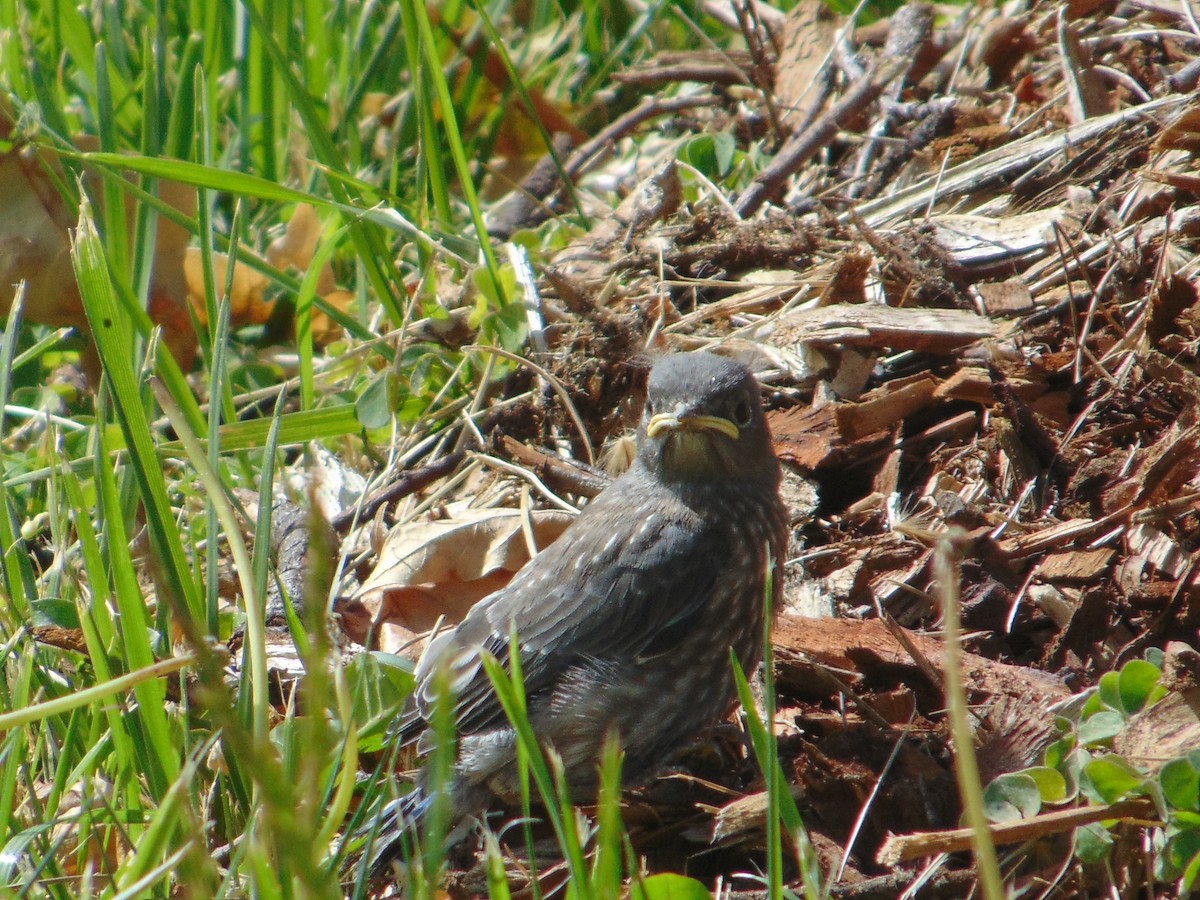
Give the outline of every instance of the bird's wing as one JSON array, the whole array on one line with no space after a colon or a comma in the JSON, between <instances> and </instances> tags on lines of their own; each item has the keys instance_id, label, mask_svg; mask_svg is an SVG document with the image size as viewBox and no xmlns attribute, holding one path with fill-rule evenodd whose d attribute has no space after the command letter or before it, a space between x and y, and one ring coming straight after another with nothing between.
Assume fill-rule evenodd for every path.
<instances>
[{"instance_id":1,"label":"bird's wing","mask_svg":"<svg viewBox=\"0 0 1200 900\"><path fill-rule=\"evenodd\" d=\"M631 529L610 527L608 521L630 521L629 510L641 500L613 486L590 505L571 528L516 576L509 585L477 604L456 629L432 642L417 670L418 682L414 715L401 724L401 736L416 737L435 704L437 668L446 664L456 700L456 719L460 735L484 731L506 720L479 659L482 650L492 654L508 669L509 630L516 629L526 696L553 687L565 671L582 660L632 659L670 650L707 602L720 567L715 562L728 549L714 530L703 528L689 513L649 513Z\"/></svg>"}]
</instances>

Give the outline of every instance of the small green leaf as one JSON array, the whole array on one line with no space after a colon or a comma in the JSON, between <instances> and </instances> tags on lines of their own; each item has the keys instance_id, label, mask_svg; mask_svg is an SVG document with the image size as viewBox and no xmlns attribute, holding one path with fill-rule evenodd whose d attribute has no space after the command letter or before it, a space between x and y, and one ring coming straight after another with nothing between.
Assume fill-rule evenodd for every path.
<instances>
[{"instance_id":1,"label":"small green leaf","mask_svg":"<svg viewBox=\"0 0 1200 900\"><path fill-rule=\"evenodd\" d=\"M662 873L653 875L631 885L631 897L635 900L711 900L712 895L704 885L695 879L672 873Z\"/></svg>"},{"instance_id":2,"label":"small green leaf","mask_svg":"<svg viewBox=\"0 0 1200 900\"><path fill-rule=\"evenodd\" d=\"M1023 772L1036 783L1039 793L1042 803L1056 803L1067 798L1067 783L1062 773L1056 769L1046 766L1028 768Z\"/></svg>"},{"instance_id":3,"label":"small green leaf","mask_svg":"<svg viewBox=\"0 0 1200 900\"><path fill-rule=\"evenodd\" d=\"M1084 721L1093 715L1105 711L1109 711L1110 707L1106 705L1098 689L1094 689L1088 694L1079 711L1078 721ZM1114 685L1115 683L1115 673L1108 673L1114 675Z\"/></svg>"},{"instance_id":4,"label":"small green leaf","mask_svg":"<svg viewBox=\"0 0 1200 900\"><path fill-rule=\"evenodd\" d=\"M1179 882L1180 896L1183 896L1186 892L1190 892L1197 884L1197 879L1200 878L1200 853L1197 853L1188 864L1181 877Z\"/></svg>"},{"instance_id":5,"label":"small green leaf","mask_svg":"<svg viewBox=\"0 0 1200 900\"><path fill-rule=\"evenodd\" d=\"M80 629L80 622L77 609L74 603L65 600L48 598L32 602L30 606L33 627L56 627L66 629Z\"/></svg>"},{"instance_id":6,"label":"small green leaf","mask_svg":"<svg viewBox=\"0 0 1200 900\"><path fill-rule=\"evenodd\" d=\"M1109 740L1119 733L1124 724L1124 718L1120 713L1113 711L1106 711L1096 713L1081 724L1079 730L1079 739L1081 744L1090 745Z\"/></svg>"},{"instance_id":7,"label":"small green leaf","mask_svg":"<svg viewBox=\"0 0 1200 900\"><path fill-rule=\"evenodd\" d=\"M1177 834L1171 837L1167 844L1166 852L1169 862L1179 870L1184 870L1190 867L1191 863L1200 852L1200 831L1188 830Z\"/></svg>"},{"instance_id":8,"label":"small green leaf","mask_svg":"<svg viewBox=\"0 0 1200 900\"><path fill-rule=\"evenodd\" d=\"M1026 773L1004 773L989 784L983 794L984 812L989 820L996 823L1012 822L1035 815L1041 810L1041 798L1037 782Z\"/></svg>"},{"instance_id":9,"label":"small green leaf","mask_svg":"<svg viewBox=\"0 0 1200 900\"><path fill-rule=\"evenodd\" d=\"M1144 654L1144 659L1161 671L1163 669L1165 656L1162 648L1152 647L1146 650Z\"/></svg>"},{"instance_id":10,"label":"small green leaf","mask_svg":"<svg viewBox=\"0 0 1200 900\"><path fill-rule=\"evenodd\" d=\"M1060 768L1063 763L1076 746L1076 738L1072 733L1068 735L1050 745L1046 750L1044 756L1045 765L1056 769Z\"/></svg>"},{"instance_id":11,"label":"small green leaf","mask_svg":"<svg viewBox=\"0 0 1200 900\"><path fill-rule=\"evenodd\" d=\"M1132 714L1140 710L1155 698L1156 689L1160 687L1161 671L1149 662L1134 659L1125 664L1120 671L1118 678L1118 686L1121 708L1128 714Z\"/></svg>"},{"instance_id":12,"label":"small green leaf","mask_svg":"<svg viewBox=\"0 0 1200 900\"><path fill-rule=\"evenodd\" d=\"M1108 672L1100 677L1097 687L1097 695L1104 704L1111 709L1119 711L1124 709L1121 699L1120 684L1120 675L1116 672Z\"/></svg>"},{"instance_id":13,"label":"small green leaf","mask_svg":"<svg viewBox=\"0 0 1200 900\"><path fill-rule=\"evenodd\" d=\"M1178 758L1165 763L1159 774L1159 782L1166 800L1175 808L1181 810L1200 810L1200 773L1187 758Z\"/></svg>"},{"instance_id":14,"label":"small green leaf","mask_svg":"<svg viewBox=\"0 0 1200 900\"><path fill-rule=\"evenodd\" d=\"M377 377L362 391L355 406L355 414L360 424L367 430L384 428L390 423L393 409L391 385L394 381L391 372L384 372Z\"/></svg>"},{"instance_id":15,"label":"small green leaf","mask_svg":"<svg viewBox=\"0 0 1200 900\"><path fill-rule=\"evenodd\" d=\"M1114 803L1142 787L1144 780L1143 776L1122 758L1114 754L1109 755L1092 761L1084 767L1084 780L1080 788L1091 797L1107 803Z\"/></svg>"},{"instance_id":16,"label":"small green leaf","mask_svg":"<svg viewBox=\"0 0 1200 900\"><path fill-rule=\"evenodd\" d=\"M1081 861L1087 863L1094 863L1102 861L1109 855L1113 841L1108 831L1098 823L1094 823L1077 828L1074 833L1074 854Z\"/></svg>"}]
</instances>

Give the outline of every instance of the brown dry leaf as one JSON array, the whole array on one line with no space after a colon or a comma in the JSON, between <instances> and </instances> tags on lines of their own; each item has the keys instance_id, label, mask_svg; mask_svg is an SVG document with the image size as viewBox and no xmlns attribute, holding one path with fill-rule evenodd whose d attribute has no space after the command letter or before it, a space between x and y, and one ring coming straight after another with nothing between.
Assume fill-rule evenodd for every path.
<instances>
[{"instance_id":1,"label":"brown dry leaf","mask_svg":"<svg viewBox=\"0 0 1200 900\"><path fill-rule=\"evenodd\" d=\"M69 255L68 229L75 220L44 174L39 155L29 150L9 152L0 157L0 192L5 198L5 214L0 221L0 313L7 315L15 295L15 283L26 280L25 317L33 321L53 326L86 327L86 319L80 302Z\"/></svg>"},{"instance_id":2,"label":"brown dry leaf","mask_svg":"<svg viewBox=\"0 0 1200 900\"><path fill-rule=\"evenodd\" d=\"M266 250L267 261L276 268L283 269L292 266L301 271L307 271L311 264L324 225L311 205L298 203L288 223L284 235L272 242ZM322 296L336 288L332 270L327 263L319 273L316 288L318 294Z\"/></svg>"},{"instance_id":3,"label":"brown dry leaf","mask_svg":"<svg viewBox=\"0 0 1200 900\"><path fill-rule=\"evenodd\" d=\"M1174 149L1195 153L1200 150L1200 106L1191 106L1186 109L1162 130L1151 146L1156 153Z\"/></svg>"},{"instance_id":4,"label":"brown dry leaf","mask_svg":"<svg viewBox=\"0 0 1200 900\"><path fill-rule=\"evenodd\" d=\"M986 66L988 72L988 86L995 86L1007 83L1018 64L1038 47L1037 38L1028 30L1029 20L1027 14L1013 17L999 16L986 25L982 34L972 49L971 58L973 64Z\"/></svg>"},{"instance_id":5,"label":"brown dry leaf","mask_svg":"<svg viewBox=\"0 0 1200 900\"><path fill-rule=\"evenodd\" d=\"M230 290L231 324L235 327L248 324L260 324L269 320L274 303L264 301L263 293L268 284L267 278L260 272L240 262L235 262ZM190 248L185 256L184 269L189 297L198 320L203 326L208 320L204 296L202 260L199 248ZM213 253L214 280L218 293L223 291L227 276L228 257L221 253Z\"/></svg>"},{"instance_id":6,"label":"brown dry leaf","mask_svg":"<svg viewBox=\"0 0 1200 900\"><path fill-rule=\"evenodd\" d=\"M0 156L0 196L5 197L5 214L0 225L0 314L7 315L15 295L15 285L24 279L26 286L24 317L30 321L51 326L71 326L86 334L89 329L71 265L69 230L75 227L78 215L56 190L53 179L66 177L54 153L45 149L22 146ZM158 215L153 270L149 295L149 315L162 329L162 341L183 368L189 367L195 355L196 339L186 308L186 293L182 267L189 232L164 217ZM157 184L160 199L186 215L195 215L195 189L166 181ZM126 196L126 219L132 229L135 217L134 198ZM98 374L98 361L93 356L84 361L93 374ZM0 107L0 137L6 134L4 109ZM82 139L76 143L86 150L91 142ZM103 215L102 205L97 204L97 219Z\"/></svg>"},{"instance_id":7,"label":"brown dry leaf","mask_svg":"<svg viewBox=\"0 0 1200 900\"><path fill-rule=\"evenodd\" d=\"M323 347L343 336L342 326L322 310L314 306L311 315L311 326L314 344L318 347ZM336 289L324 294L323 300L341 312L347 313L355 300L355 296L352 292L340 289Z\"/></svg>"},{"instance_id":8,"label":"brown dry leaf","mask_svg":"<svg viewBox=\"0 0 1200 900\"><path fill-rule=\"evenodd\" d=\"M392 530L380 551L378 564L354 599L367 609L376 623L383 623L379 633L381 649L395 653L408 646L407 656L417 657L421 648L413 644L417 636L432 629L443 618L449 625L458 622L475 602L504 585L530 559L523 528L526 516L518 510L500 509L458 511L452 519L404 525ZM531 512L528 519L538 548L549 546L575 518L569 513L555 510Z\"/></svg>"},{"instance_id":9,"label":"brown dry leaf","mask_svg":"<svg viewBox=\"0 0 1200 900\"><path fill-rule=\"evenodd\" d=\"M50 832L51 843L56 848L57 858L66 876L77 876L81 874L78 856L78 819L88 809L113 808L113 785L94 773L86 795L78 786L65 792L58 803L56 819L59 823ZM102 847L95 841L88 842L84 866L92 870L93 878L97 872L110 873L116 871L128 857L131 847L119 829L107 829L107 839ZM43 803L49 796L53 786L47 783L39 783L35 788L35 793Z\"/></svg>"}]
</instances>

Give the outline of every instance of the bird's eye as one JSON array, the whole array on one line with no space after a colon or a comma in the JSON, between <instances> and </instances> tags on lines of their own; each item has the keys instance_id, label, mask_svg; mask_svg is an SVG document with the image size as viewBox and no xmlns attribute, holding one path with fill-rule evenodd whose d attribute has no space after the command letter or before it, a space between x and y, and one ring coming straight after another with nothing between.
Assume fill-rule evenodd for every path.
<instances>
[{"instance_id":1,"label":"bird's eye","mask_svg":"<svg viewBox=\"0 0 1200 900\"><path fill-rule=\"evenodd\" d=\"M734 420L736 425L743 428L749 426L751 419L751 408L749 403L744 399L738 401L734 409Z\"/></svg>"}]
</instances>

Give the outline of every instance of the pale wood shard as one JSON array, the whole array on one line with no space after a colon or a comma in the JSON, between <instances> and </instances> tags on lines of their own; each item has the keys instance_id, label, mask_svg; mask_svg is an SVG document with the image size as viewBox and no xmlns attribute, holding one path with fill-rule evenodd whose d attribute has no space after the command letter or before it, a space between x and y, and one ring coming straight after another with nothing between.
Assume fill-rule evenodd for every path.
<instances>
[{"instance_id":1,"label":"pale wood shard","mask_svg":"<svg viewBox=\"0 0 1200 900\"><path fill-rule=\"evenodd\" d=\"M1092 550L1070 550L1052 553L1043 560L1038 569L1038 577L1044 581L1070 581L1085 582L1092 581L1101 576L1108 567L1114 554L1113 550L1106 548Z\"/></svg>"},{"instance_id":2,"label":"pale wood shard","mask_svg":"<svg viewBox=\"0 0 1200 900\"><path fill-rule=\"evenodd\" d=\"M999 217L978 215L942 215L931 217L928 222L934 238L962 267L973 268L1004 265L1011 267L1030 261L1056 249L1058 231L1063 230L1072 233L1078 232L1078 223L1063 204L1027 213Z\"/></svg>"},{"instance_id":3,"label":"pale wood shard","mask_svg":"<svg viewBox=\"0 0 1200 900\"><path fill-rule=\"evenodd\" d=\"M936 353L948 353L977 341L997 338L1003 327L989 318L965 310L922 308L897 308L871 304L840 304L792 312L780 318L771 335L771 342L778 347L791 348L801 343L834 344Z\"/></svg>"}]
</instances>

